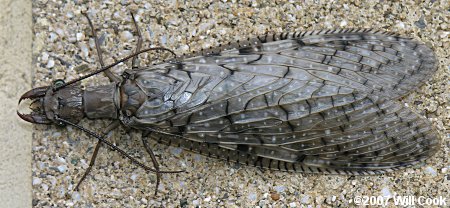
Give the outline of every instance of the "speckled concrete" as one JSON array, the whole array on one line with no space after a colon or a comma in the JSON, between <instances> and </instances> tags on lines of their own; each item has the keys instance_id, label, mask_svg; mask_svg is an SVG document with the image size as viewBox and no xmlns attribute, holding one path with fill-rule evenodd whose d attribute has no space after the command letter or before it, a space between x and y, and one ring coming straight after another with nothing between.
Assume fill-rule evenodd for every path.
<instances>
[{"instance_id":1,"label":"speckled concrete","mask_svg":"<svg viewBox=\"0 0 450 208\"><path fill-rule=\"evenodd\" d=\"M449 197L450 183L449 139L450 135L449 78L449 10L445 0L415 4L412 0L394 4L389 1L344 1L327 3L331 1L279 1L275 3L244 1L239 3L223 1L159 1L127 0L98 2L37 0L33 6L35 39L33 48L36 74L34 82L35 86L44 86L56 79L70 80L93 70L99 66L87 21L80 13L84 10L90 14L98 30L104 52L105 63L110 63L133 52L136 41L129 11L134 11L144 36L144 46L164 46L181 53L208 47L270 31L291 31L307 29L364 27L393 31L422 41L434 48L439 60L439 69L435 76L417 92L405 97L403 101L420 114L425 115L431 120L443 139L441 150L425 163L387 175L360 177L297 174L272 171L262 171L257 168L241 166L201 156L174 148L152 143L155 153L165 170L185 169L188 173L164 175L157 197L153 195L156 177L145 172L117 154L105 148L101 150L94 169L82 185L79 193L72 190L87 167L96 141L75 129L41 126L36 128L33 141L33 204L39 206L110 207L152 207L156 206L175 207L215 206L238 207L258 206L263 207L318 207L355 206L354 197L363 195L376 196L412 195L430 197ZM140 142L140 133L121 130L113 131L109 138L129 153L146 162L150 161ZM85 120L80 123L98 131L105 127L108 121L95 121ZM83 81L84 86L109 82L103 75ZM141 64L147 64L153 55L141 55ZM128 67L130 62L117 67L112 71L119 72Z\"/></svg>"}]
</instances>

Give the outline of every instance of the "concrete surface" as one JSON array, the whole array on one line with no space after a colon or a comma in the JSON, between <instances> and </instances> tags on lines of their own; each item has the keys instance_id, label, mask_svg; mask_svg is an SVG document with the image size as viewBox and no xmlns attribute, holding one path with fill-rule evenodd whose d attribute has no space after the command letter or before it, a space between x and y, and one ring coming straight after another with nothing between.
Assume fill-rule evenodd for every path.
<instances>
[{"instance_id":1,"label":"concrete surface","mask_svg":"<svg viewBox=\"0 0 450 208\"><path fill-rule=\"evenodd\" d=\"M72 190L88 166L96 140L73 128L38 127L33 138L33 203L41 207L198 207L355 207L357 197L410 196L433 198L449 196L450 185L449 132L450 127L448 68L449 64L448 1L365 1L361 0L319 1L314 0L294 1L250 1L180 0L164 1L148 0L66 1L36 0L33 5L34 33L33 52L36 58L35 86L44 86L56 79L71 80L93 70L99 66L89 26L81 12L88 12L91 17L100 37L104 60L108 64L131 53L136 43L135 32L129 12L134 11L144 37L144 47L162 45L181 53L217 45L262 34L266 31L296 31L329 28L375 28L399 33L426 43L432 47L439 60L439 71L419 90L405 97L403 101L421 115L426 115L444 139L440 151L427 161L414 167L388 174L365 177L289 173L276 171L262 171L257 168L228 163L152 142L152 147L164 170L186 169L187 173L163 175L158 196L154 195L155 175L146 173L115 152L102 148L91 173L77 191ZM138 133L115 130L108 139L146 164L150 159L143 149ZM85 119L80 124L98 133L107 125L107 121L94 121ZM82 81L83 86L105 84L109 81L102 75ZM130 67L130 62L113 68L114 73ZM141 55L141 62L151 59L156 55Z\"/></svg>"},{"instance_id":2,"label":"concrete surface","mask_svg":"<svg viewBox=\"0 0 450 208\"><path fill-rule=\"evenodd\" d=\"M0 136L0 207L31 207L31 144L32 126L19 120L16 113L18 99L22 93L29 89L31 85L32 39L31 1L27 0L0 0L0 107L0 127L1 131Z\"/></svg>"}]
</instances>

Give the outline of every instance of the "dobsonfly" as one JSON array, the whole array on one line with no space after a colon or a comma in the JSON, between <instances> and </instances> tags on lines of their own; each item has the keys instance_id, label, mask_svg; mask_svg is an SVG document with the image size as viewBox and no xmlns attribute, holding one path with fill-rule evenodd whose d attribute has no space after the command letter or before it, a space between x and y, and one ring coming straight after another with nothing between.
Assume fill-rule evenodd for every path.
<instances>
[{"instance_id":1,"label":"dobsonfly","mask_svg":"<svg viewBox=\"0 0 450 208\"><path fill-rule=\"evenodd\" d=\"M88 15L84 14L88 20L94 38L101 69L66 83L59 79L50 86L35 88L25 93L19 100L32 99L31 114L17 113L21 118L32 123L66 125L73 126L98 139L90 164L75 189L79 187L93 166L100 146L104 144L123 155L142 168L157 175L155 195L163 173L178 173L183 171L162 171L151 149L145 140L147 136L167 145L172 145L212 157L268 169L297 172L360 175L380 174L411 166L432 156L439 149L440 141L430 122L416 114L401 104L398 99L417 88L431 77L436 68L436 59L432 50L420 42L391 33L370 29L344 29L308 31L289 33L271 33L179 56L169 49L160 47L141 49L143 39L133 16L138 38L136 52L108 66L104 65L96 31ZM147 166L106 140L103 136L120 125L133 129L144 130L143 145L152 159L153 169ZM148 67L140 67L136 65L138 55L149 51L168 51L174 56L171 60ZM112 119L111 123L100 135L77 124L84 117L91 119ZM111 84L82 88L78 82L102 72L110 79ZM126 70L120 75L112 73L109 69L132 58L132 68Z\"/></svg>"}]
</instances>

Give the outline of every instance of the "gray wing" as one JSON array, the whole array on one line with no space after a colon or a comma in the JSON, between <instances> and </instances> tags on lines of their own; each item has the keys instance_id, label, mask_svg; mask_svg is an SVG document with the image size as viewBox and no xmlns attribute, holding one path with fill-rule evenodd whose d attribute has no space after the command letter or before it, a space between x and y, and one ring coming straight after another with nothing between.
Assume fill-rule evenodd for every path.
<instances>
[{"instance_id":1,"label":"gray wing","mask_svg":"<svg viewBox=\"0 0 450 208\"><path fill-rule=\"evenodd\" d=\"M380 93L389 98L398 98L417 88L431 77L437 69L434 52L427 46L411 39L400 37L394 34L366 29L343 29L341 30L325 30L294 33L269 34L252 39L235 43L230 43L220 47L188 55L185 57L194 57L186 60L187 64L218 65L234 71L241 71L250 73L280 76L301 80L308 80L315 78L342 84L369 93ZM278 75L271 71L273 67L277 68ZM216 74L214 68L206 74Z\"/></svg>"},{"instance_id":2,"label":"gray wing","mask_svg":"<svg viewBox=\"0 0 450 208\"><path fill-rule=\"evenodd\" d=\"M161 130L180 135L185 139L155 132L152 136L160 141L173 144L211 156L267 168L296 171L359 174L372 174L390 171L413 164L429 157L438 149L439 140L428 121L412 112L394 100L415 89L430 77L435 69L435 59L431 49L413 40L373 31L347 30L343 31L317 31L290 34L268 35L231 44L184 57L182 67L168 64L165 68L175 68L164 72L166 76L179 81L179 87L169 92L173 99L173 108L167 109L168 114L160 114ZM137 116L143 119L156 116L148 113Z\"/></svg>"}]
</instances>

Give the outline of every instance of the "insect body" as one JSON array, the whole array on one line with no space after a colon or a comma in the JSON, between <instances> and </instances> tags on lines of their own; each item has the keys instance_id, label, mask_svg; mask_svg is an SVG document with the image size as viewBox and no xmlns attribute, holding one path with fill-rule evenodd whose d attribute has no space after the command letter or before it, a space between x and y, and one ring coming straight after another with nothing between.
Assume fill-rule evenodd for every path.
<instances>
[{"instance_id":1,"label":"insect body","mask_svg":"<svg viewBox=\"0 0 450 208\"><path fill-rule=\"evenodd\" d=\"M436 152L439 146L439 140L430 123L403 106L397 99L414 90L429 78L436 69L436 60L432 50L419 42L389 33L365 29L344 29L275 34L270 34L183 56L168 62L148 67L127 69L122 76L109 75L113 83L102 86L89 87L83 90L74 84L33 89L22 97L40 100L41 108L29 115L18 114L25 120L36 123L61 123L74 125L85 116L91 119L106 118L119 121L126 127L143 130L159 142L177 146L210 156L271 169L302 172L361 175L385 173L414 164L427 158ZM151 151L145 146L154 161L155 169L148 170L161 173ZM100 139L99 135L80 127L88 133ZM119 124L114 121L107 131L115 128ZM137 52L141 52L139 45Z\"/></svg>"}]
</instances>

